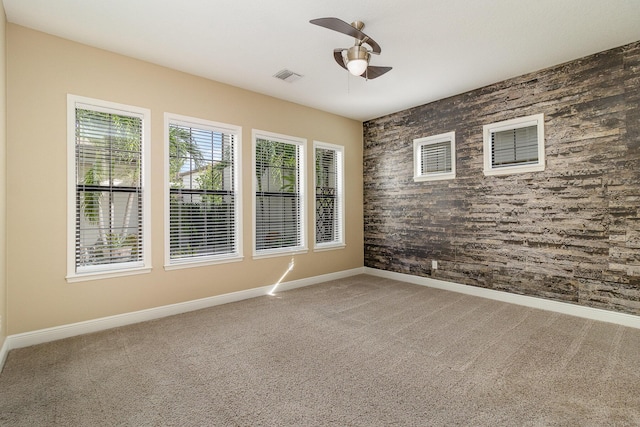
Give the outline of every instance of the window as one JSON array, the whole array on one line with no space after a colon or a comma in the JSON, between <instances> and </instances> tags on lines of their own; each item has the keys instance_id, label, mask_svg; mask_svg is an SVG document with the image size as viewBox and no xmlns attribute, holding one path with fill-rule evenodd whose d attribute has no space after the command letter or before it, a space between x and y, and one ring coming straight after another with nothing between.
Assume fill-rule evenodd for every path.
<instances>
[{"instance_id":1,"label":"window","mask_svg":"<svg viewBox=\"0 0 640 427\"><path fill-rule=\"evenodd\" d=\"M71 282L146 272L150 271L149 219L148 158L150 111L145 109L68 95L68 174L68 265L67 280Z\"/></svg>"},{"instance_id":2,"label":"window","mask_svg":"<svg viewBox=\"0 0 640 427\"><path fill-rule=\"evenodd\" d=\"M165 114L165 152L167 156L165 164L166 177L165 252L165 269L178 268L241 260L241 201L238 182L240 158L238 145L241 140L241 128L177 115Z\"/></svg>"},{"instance_id":3,"label":"window","mask_svg":"<svg viewBox=\"0 0 640 427\"><path fill-rule=\"evenodd\" d=\"M418 139L414 139L414 182L450 179L455 178L455 168L456 164L455 153L455 132L442 134Z\"/></svg>"},{"instance_id":4,"label":"window","mask_svg":"<svg viewBox=\"0 0 640 427\"><path fill-rule=\"evenodd\" d=\"M494 175L538 171L543 171L545 167L544 150L544 114L539 114L491 124L483 126L484 152L484 175Z\"/></svg>"},{"instance_id":5,"label":"window","mask_svg":"<svg viewBox=\"0 0 640 427\"><path fill-rule=\"evenodd\" d=\"M294 252L306 251L305 231L304 158L304 148L307 140L259 131L253 131L254 208L255 240L254 255L258 257L276 255Z\"/></svg>"},{"instance_id":6,"label":"window","mask_svg":"<svg viewBox=\"0 0 640 427\"><path fill-rule=\"evenodd\" d=\"M343 232L344 228L343 197L343 147L319 142L314 142L315 158L315 250L344 247L344 241Z\"/></svg>"}]
</instances>

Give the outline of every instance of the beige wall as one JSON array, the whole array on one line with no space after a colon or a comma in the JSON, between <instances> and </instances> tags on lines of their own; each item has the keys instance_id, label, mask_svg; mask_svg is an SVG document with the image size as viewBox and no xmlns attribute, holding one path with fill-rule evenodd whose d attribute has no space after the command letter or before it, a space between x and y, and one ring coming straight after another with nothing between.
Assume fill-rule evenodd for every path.
<instances>
[{"instance_id":1,"label":"beige wall","mask_svg":"<svg viewBox=\"0 0 640 427\"><path fill-rule=\"evenodd\" d=\"M306 138L308 154L316 140L345 146L346 210L346 249L297 255L294 269L285 280L299 279L363 266L362 173L362 124L358 122L68 41L7 23L8 53L7 100L8 112L7 220L8 228L8 298L9 335L268 285L276 282L288 266L290 256L252 260L251 129L257 129ZM152 169L152 273L148 274L70 284L66 282L66 105L68 93L151 109ZM164 271L163 213L163 112L169 112L243 126L242 156L244 262L169 271ZM308 156L307 170L313 170L312 158ZM313 225L313 212L308 210L308 223ZM312 240L312 229L307 229L307 240Z\"/></svg>"},{"instance_id":2,"label":"beige wall","mask_svg":"<svg viewBox=\"0 0 640 427\"><path fill-rule=\"evenodd\" d=\"M0 2L0 318L1 322L0 329L0 349L3 345L7 334L7 286L6 263L6 195L6 104L6 23L4 8L2 2Z\"/></svg>"}]
</instances>

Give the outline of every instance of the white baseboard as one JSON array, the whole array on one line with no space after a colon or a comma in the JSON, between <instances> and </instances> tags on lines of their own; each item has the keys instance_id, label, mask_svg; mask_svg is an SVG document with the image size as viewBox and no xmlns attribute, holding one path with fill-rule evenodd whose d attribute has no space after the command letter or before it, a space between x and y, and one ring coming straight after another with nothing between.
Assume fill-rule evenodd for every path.
<instances>
[{"instance_id":1,"label":"white baseboard","mask_svg":"<svg viewBox=\"0 0 640 427\"><path fill-rule=\"evenodd\" d=\"M357 268L277 284L277 289L275 284L251 289L169 305L133 312L64 325L8 336L0 350L0 372L4 364L7 354L10 350L94 332L174 315L270 294L278 292L348 277L363 273L365 268Z\"/></svg>"},{"instance_id":2,"label":"white baseboard","mask_svg":"<svg viewBox=\"0 0 640 427\"><path fill-rule=\"evenodd\" d=\"M127 325L160 318L270 294L361 274L367 274L415 284L536 308L640 329L640 316L633 315L538 298L454 283L423 277L364 267L295 280L221 295L128 313L96 319L8 336L0 348L0 372L10 350Z\"/></svg>"},{"instance_id":3,"label":"white baseboard","mask_svg":"<svg viewBox=\"0 0 640 427\"><path fill-rule=\"evenodd\" d=\"M505 302L584 318L612 323L640 329L640 316L594 308L529 296L514 294L506 292L438 280L430 278L364 267L364 273L371 275L434 288L456 292Z\"/></svg>"},{"instance_id":4,"label":"white baseboard","mask_svg":"<svg viewBox=\"0 0 640 427\"><path fill-rule=\"evenodd\" d=\"M365 268L363 267L332 273L301 279L281 283L276 286L275 285L267 286L268 290L267 294L279 291L284 291L316 284L339 279L350 277L364 273Z\"/></svg>"}]
</instances>

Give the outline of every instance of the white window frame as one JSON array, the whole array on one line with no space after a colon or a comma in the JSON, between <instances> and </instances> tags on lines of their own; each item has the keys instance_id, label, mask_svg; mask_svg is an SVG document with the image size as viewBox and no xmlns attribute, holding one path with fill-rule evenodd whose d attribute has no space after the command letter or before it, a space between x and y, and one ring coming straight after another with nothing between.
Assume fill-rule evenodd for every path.
<instances>
[{"instance_id":1,"label":"white window frame","mask_svg":"<svg viewBox=\"0 0 640 427\"><path fill-rule=\"evenodd\" d=\"M483 126L484 175L488 176L543 171L545 170L545 152L544 129L544 114L540 114L532 115L494 123ZM537 125L538 159L536 163L498 167L494 167L492 163L492 133L513 130Z\"/></svg>"},{"instance_id":2,"label":"white window frame","mask_svg":"<svg viewBox=\"0 0 640 427\"><path fill-rule=\"evenodd\" d=\"M299 254L308 252L306 223L307 213L306 188L306 139L265 131L253 129L252 132L252 202L253 258L256 259ZM257 189L256 168L256 148L258 139L264 139L298 146L300 151L299 166L299 181L300 213L300 228L299 232L300 244L294 247L267 249L257 250L257 212L256 193Z\"/></svg>"},{"instance_id":3,"label":"white window frame","mask_svg":"<svg viewBox=\"0 0 640 427\"><path fill-rule=\"evenodd\" d=\"M314 195L313 199L314 203L314 207L313 211L314 217L313 237L314 245L314 251L318 251L340 249L346 247L344 236L345 232L344 209L344 147L342 146L326 143L318 141L314 141L313 145L314 171ZM338 229L337 238L330 242L316 243L317 218L316 193L316 183L315 158L317 149L324 149L336 151L336 159L337 175L336 179L337 185L336 189L337 217L335 221L335 225Z\"/></svg>"},{"instance_id":4,"label":"white window frame","mask_svg":"<svg viewBox=\"0 0 640 427\"><path fill-rule=\"evenodd\" d=\"M66 279L68 283L148 273L151 271L151 220L150 155L150 131L151 113L149 109L121 104L102 100L67 94L67 272ZM76 199L77 195L76 184L76 111L77 107L108 113L142 117L142 163L141 167L142 197L142 261L116 263L108 265L88 266L82 268L78 272L75 256L76 234Z\"/></svg>"},{"instance_id":5,"label":"white window frame","mask_svg":"<svg viewBox=\"0 0 640 427\"><path fill-rule=\"evenodd\" d=\"M242 238L242 197L241 170L242 160L241 156L242 134L242 127L171 113L164 113L164 120L164 183L164 236L165 246L164 267L167 271L171 270L212 265L223 263L242 261L243 257ZM172 124L227 134L236 134L236 140L233 148L234 166L234 174L232 178L234 182L236 204L234 213L235 241L235 251L229 254L204 256L185 259L171 259L170 254L170 148L169 129Z\"/></svg>"},{"instance_id":6,"label":"white window frame","mask_svg":"<svg viewBox=\"0 0 640 427\"><path fill-rule=\"evenodd\" d=\"M432 181L454 179L456 175L456 162L455 139L455 132L449 132L432 136L415 139L413 140L414 154L414 182ZM451 159L451 171L447 172L440 172L422 173L422 156L421 151L423 146L437 144L449 141L450 147Z\"/></svg>"}]
</instances>

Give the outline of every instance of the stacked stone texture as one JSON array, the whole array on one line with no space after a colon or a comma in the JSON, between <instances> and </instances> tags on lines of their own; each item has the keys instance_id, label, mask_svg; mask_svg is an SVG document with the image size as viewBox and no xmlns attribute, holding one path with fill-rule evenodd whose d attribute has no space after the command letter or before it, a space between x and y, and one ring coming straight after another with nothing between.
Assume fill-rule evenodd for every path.
<instances>
[{"instance_id":1,"label":"stacked stone texture","mask_svg":"<svg viewBox=\"0 0 640 427\"><path fill-rule=\"evenodd\" d=\"M625 46L366 122L364 126L364 172L365 266L380 269L634 314L640 314L640 41ZM546 171L500 176L483 176L483 125L544 112ZM413 182L413 139L444 133L456 131L456 179L425 182ZM438 270L431 270L431 260L438 260Z\"/></svg>"}]
</instances>

